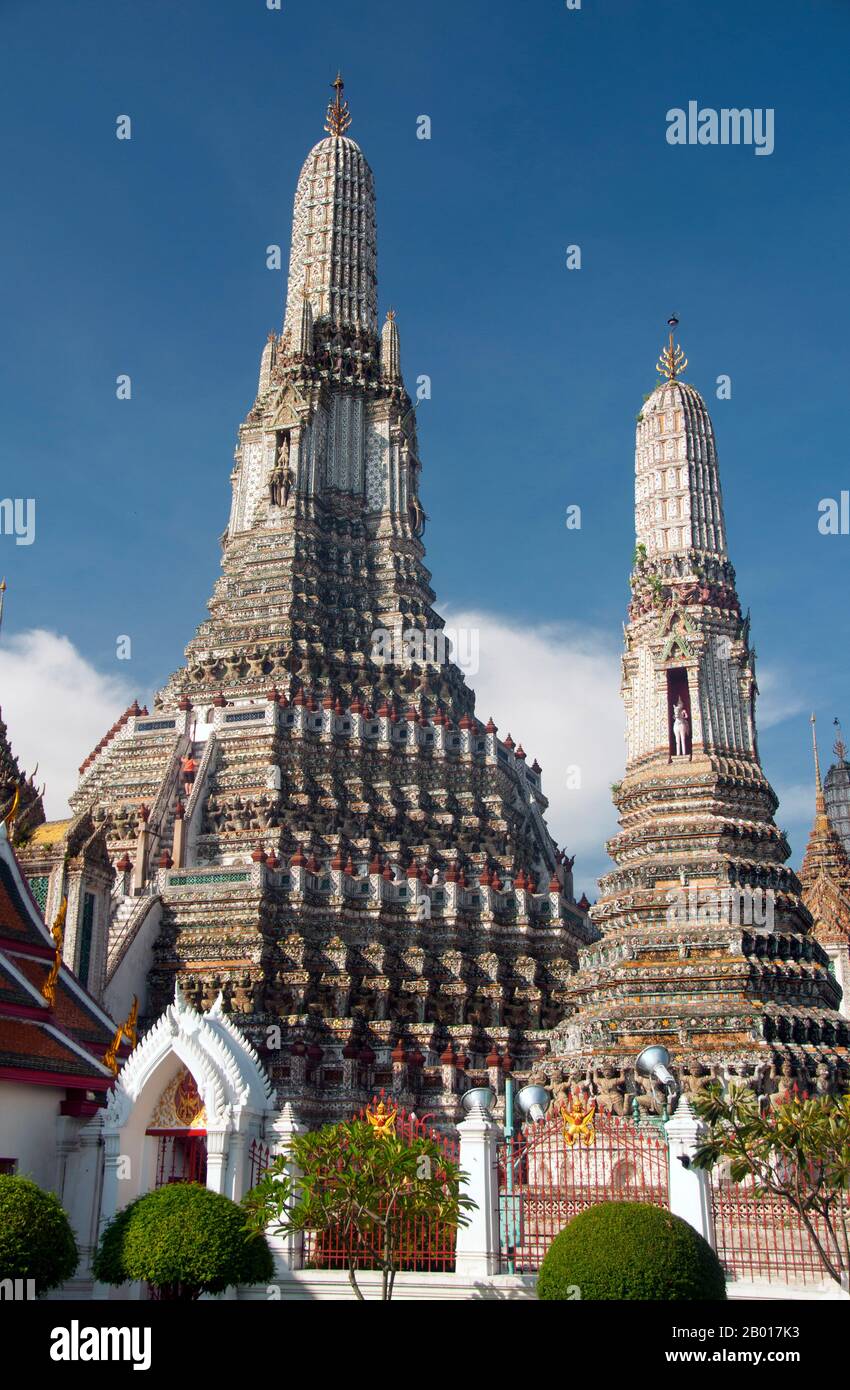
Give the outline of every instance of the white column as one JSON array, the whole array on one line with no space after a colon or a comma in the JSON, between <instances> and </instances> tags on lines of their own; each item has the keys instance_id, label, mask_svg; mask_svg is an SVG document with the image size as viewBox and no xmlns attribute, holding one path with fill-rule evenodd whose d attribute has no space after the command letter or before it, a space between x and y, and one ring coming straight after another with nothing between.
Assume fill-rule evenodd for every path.
<instances>
[{"instance_id":1,"label":"white column","mask_svg":"<svg viewBox=\"0 0 850 1390\"><path fill-rule=\"evenodd\" d=\"M292 1139L306 1131L306 1127L299 1122L289 1102L287 1102L272 1126L273 1136L272 1147L275 1157L284 1157L286 1161L286 1171L290 1178L296 1178L299 1174L299 1170L289 1156ZM272 1237L272 1243L284 1268L291 1270L303 1268L303 1232L290 1232L282 1236Z\"/></svg>"},{"instance_id":2,"label":"white column","mask_svg":"<svg viewBox=\"0 0 850 1390\"><path fill-rule=\"evenodd\" d=\"M207 1130L207 1165L206 1186L213 1191L224 1195L228 1195L226 1191L226 1178L229 1131L223 1129Z\"/></svg>"},{"instance_id":3,"label":"white column","mask_svg":"<svg viewBox=\"0 0 850 1390\"><path fill-rule=\"evenodd\" d=\"M119 1180L118 1169L121 1159L120 1149L121 1139L121 1132L117 1130L104 1132L104 1169L100 1217L100 1234L117 1212L118 1204L118 1186Z\"/></svg>"},{"instance_id":4,"label":"white column","mask_svg":"<svg viewBox=\"0 0 850 1390\"><path fill-rule=\"evenodd\" d=\"M466 1213L469 1224L458 1229L456 1251L456 1273L472 1279L486 1277L498 1272L499 1252L499 1229L497 1151L498 1126L490 1114L479 1105L471 1107L466 1117L457 1127L460 1142L459 1165L465 1176L461 1191L476 1203L476 1207Z\"/></svg>"},{"instance_id":5,"label":"white column","mask_svg":"<svg viewBox=\"0 0 850 1390\"><path fill-rule=\"evenodd\" d=\"M671 1212L687 1221L713 1246L714 1245L710 1177L708 1171L695 1169L690 1163L704 1128L691 1109L687 1096L681 1095L674 1116L665 1124L668 1142L669 1162L669 1199Z\"/></svg>"}]
</instances>

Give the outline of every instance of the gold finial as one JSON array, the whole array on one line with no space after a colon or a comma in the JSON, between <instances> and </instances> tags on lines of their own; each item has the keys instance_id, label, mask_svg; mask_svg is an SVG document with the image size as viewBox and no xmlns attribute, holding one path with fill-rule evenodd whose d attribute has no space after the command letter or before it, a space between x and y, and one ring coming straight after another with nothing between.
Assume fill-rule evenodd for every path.
<instances>
[{"instance_id":1,"label":"gold finial","mask_svg":"<svg viewBox=\"0 0 850 1390\"><path fill-rule=\"evenodd\" d=\"M670 331L667 347L663 348L656 366L656 371L668 381L676 380L679 375L689 364L680 345L674 343L673 331L678 326L679 320L675 314L668 319Z\"/></svg>"},{"instance_id":2,"label":"gold finial","mask_svg":"<svg viewBox=\"0 0 850 1390\"><path fill-rule=\"evenodd\" d=\"M339 72L335 80L331 85L335 90L335 98L328 105L325 129L333 137L342 137L351 125L351 116L349 111L348 102L342 99L344 83Z\"/></svg>"},{"instance_id":3,"label":"gold finial","mask_svg":"<svg viewBox=\"0 0 850 1390\"><path fill-rule=\"evenodd\" d=\"M395 310L393 308L389 308L386 316L388 321L393 321L396 316Z\"/></svg>"},{"instance_id":4,"label":"gold finial","mask_svg":"<svg viewBox=\"0 0 850 1390\"><path fill-rule=\"evenodd\" d=\"M845 762L847 754L847 746L844 740L840 722L837 716L833 722L837 732L835 741L833 747L834 752L840 762Z\"/></svg>"}]
</instances>

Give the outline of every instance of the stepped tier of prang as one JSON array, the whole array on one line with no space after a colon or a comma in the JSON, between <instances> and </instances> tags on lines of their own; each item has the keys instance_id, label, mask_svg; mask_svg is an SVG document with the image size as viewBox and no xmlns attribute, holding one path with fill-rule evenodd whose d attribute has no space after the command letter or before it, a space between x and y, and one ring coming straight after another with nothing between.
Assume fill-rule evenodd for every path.
<instances>
[{"instance_id":1,"label":"stepped tier of prang","mask_svg":"<svg viewBox=\"0 0 850 1390\"><path fill-rule=\"evenodd\" d=\"M207 1008L220 990L263 1055L282 1091L313 1116L341 1113L381 1080L455 1104L460 1078L508 1056L526 1068L545 1052L547 1031L563 1014L566 984L593 929L573 893L572 862L554 843L545 825L541 770L509 735L476 717L474 694L446 648L425 562L416 415L401 375L398 325L391 311L378 332L374 190L371 170L347 131L348 112L339 87L328 114L328 135L309 154L297 183L285 325L263 348L257 397L240 429L220 575L204 621L151 709L128 709L84 765L71 808L102 823L119 878L109 942L108 979L132 967L147 983L142 1014L156 1017L173 996L176 976L190 1001Z\"/></svg>"}]
</instances>

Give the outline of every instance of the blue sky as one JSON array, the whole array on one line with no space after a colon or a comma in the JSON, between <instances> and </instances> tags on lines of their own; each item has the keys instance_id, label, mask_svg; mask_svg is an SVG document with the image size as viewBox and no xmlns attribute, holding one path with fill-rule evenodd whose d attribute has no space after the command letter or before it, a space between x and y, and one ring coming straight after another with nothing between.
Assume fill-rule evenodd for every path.
<instances>
[{"instance_id":1,"label":"blue sky","mask_svg":"<svg viewBox=\"0 0 850 1390\"><path fill-rule=\"evenodd\" d=\"M428 558L440 602L457 610L484 609L517 626L576 623L619 644L633 542L633 428L671 311L716 426L732 559L770 689L760 747L769 777L790 794L785 816L799 856L811 814L799 795L810 776L807 710L817 708L828 747L832 715L846 714L850 537L819 535L817 502L850 486L846 433L848 133L845 99L850 7L842 0L719 0L715 4L587 0L574 12L561 3L298 3L269 12L264 0L2 2L3 54L0 60L4 215L0 221L0 304L5 340L0 369L0 494L37 498L37 543L25 548L0 535L0 566L10 583L5 640L39 627L60 633L109 680L120 676L144 697L180 663L216 576L237 425L253 401L261 344L282 319L285 275L265 269L265 246L288 243L295 178L308 149L320 136L331 77L342 67L356 137L374 169L378 193L380 306L397 308L406 378L430 374L434 396L419 409ZM670 147L665 138L667 108L700 105L774 108L776 151L761 158L750 148ZM132 672L114 658L119 633L133 636ZM115 377L132 374L133 401L115 400ZM582 531L565 530L568 504L582 505ZM116 141L115 118L132 116L133 140ZM732 376L732 400L714 399L718 374ZM582 270L565 269L565 247L581 245ZM418 115L431 116L432 140L416 140Z\"/></svg>"}]
</instances>

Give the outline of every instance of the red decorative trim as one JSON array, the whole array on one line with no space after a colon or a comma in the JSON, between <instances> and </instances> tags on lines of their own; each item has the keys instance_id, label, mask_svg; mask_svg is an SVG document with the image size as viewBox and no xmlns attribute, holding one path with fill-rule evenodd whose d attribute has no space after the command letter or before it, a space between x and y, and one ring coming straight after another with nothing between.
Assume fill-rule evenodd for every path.
<instances>
[{"instance_id":1,"label":"red decorative trim","mask_svg":"<svg viewBox=\"0 0 850 1390\"><path fill-rule=\"evenodd\" d=\"M56 950L46 945L42 945L19 938L0 937L0 951L10 955L17 955L25 958L53 960Z\"/></svg>"},{"instance_id":2,"label":"red decorative trim","mask_svg":"<svg viewBox=\"0 0 850 1390\"><path fill-rule=\"evenodd\" d=\"M108 1091L113 1081L102 1076L70 1076L66 1073L42 1071L26 1068L4 1067L0 1065L0 1079L27 1084L32 1084L63 1088L100 1091Z\"/></svg>"}]
</instances>

